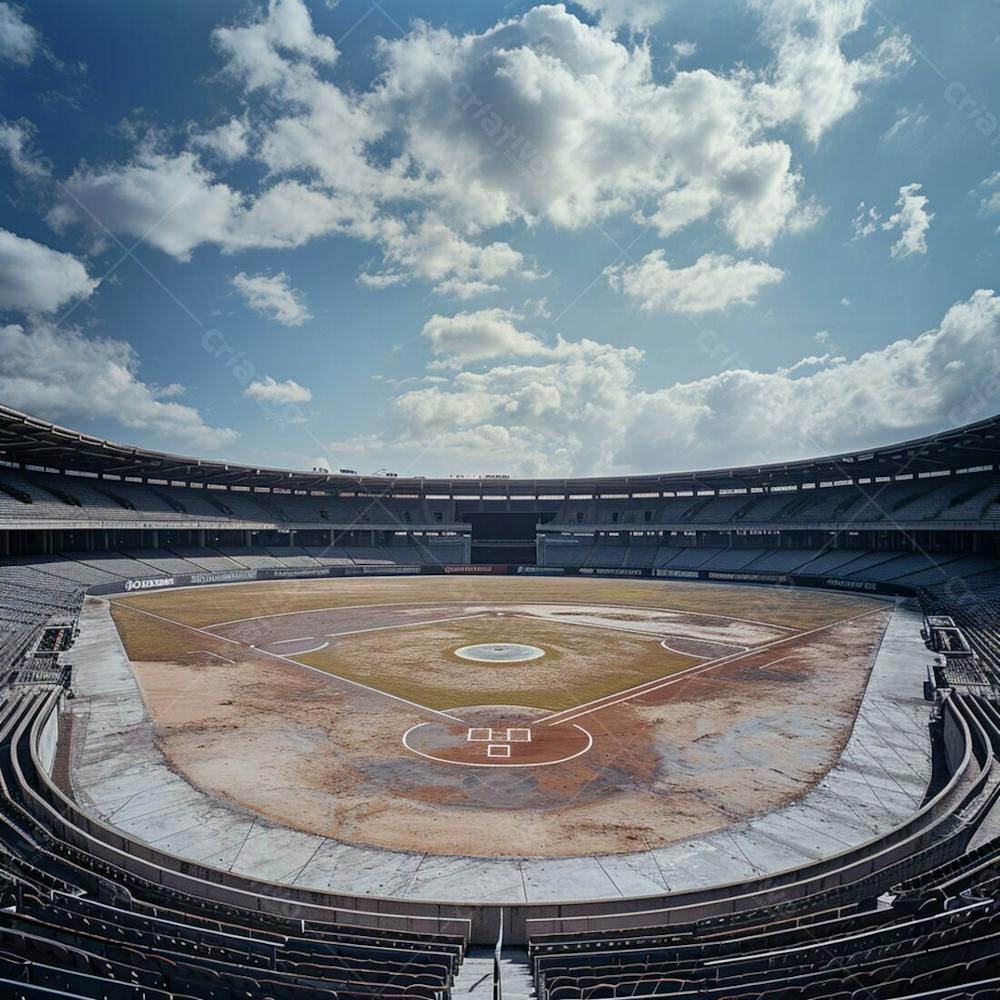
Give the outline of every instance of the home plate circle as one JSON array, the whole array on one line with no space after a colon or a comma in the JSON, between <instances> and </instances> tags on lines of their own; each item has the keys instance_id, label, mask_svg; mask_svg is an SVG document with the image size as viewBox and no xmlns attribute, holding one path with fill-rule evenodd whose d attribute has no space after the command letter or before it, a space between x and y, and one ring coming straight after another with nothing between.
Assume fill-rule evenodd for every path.
<instances>
[{"instance_id":1,"label":"home plate circle","mask_svg":"<svg viewBox=\"0 0 1000 1000\"><path fill-rule=\"evenodd\" d=\"M538 659L545 656L545 651L539 647L523 644L499 642L501 643L487 643L464 646L455 650L455 655L464 659L478 662L501 663L523 662Z\"/></svg>"},{"instance_id":2,"label":"home plate circle","mask_svg":"<svg viewBox=\"0 0 1000 1000\"><path fill-rule=\"evenodd\" d=\"M546 725L533 725L530 718L505 718L485 713L479 718L474 717L452 723L445 720L420 723L407 730L402 739L405 748L420 757L441 763L477 767L533 767L564 763L581 756L591 749L594 740L589 732L578 724Z\"/></svg>"}]
</instances>

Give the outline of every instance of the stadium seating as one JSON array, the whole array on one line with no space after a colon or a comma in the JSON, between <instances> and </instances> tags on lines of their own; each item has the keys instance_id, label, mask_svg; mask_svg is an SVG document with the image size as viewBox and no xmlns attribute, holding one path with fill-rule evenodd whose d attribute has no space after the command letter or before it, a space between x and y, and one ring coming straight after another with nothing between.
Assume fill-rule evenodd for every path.
<instances>
[{"instance_id":1,"label":"stadium seating","mask_svg":"<svg viewBox=\"0 0 1000 1000\"><path fill-rule=\"evenodd\" d=\"M169 887L149 862L140 865L120 851L81 847L52 787L41 778L31 741L39 723L53 708L59 693L32 688L6 700L0 711L0 876L4 906L0 914L0 980L8 990L37 987L72 996L97 997L338 997L445 998L466 946L463 935L417 932L402 928L365 926L345 920L305 920L243 907L192 891L198 880L179 877L185 888Z\"/></svg>"},{"instance_id":2,"label":"stadium seating","mask_svg":"<svg viewBox=\"0 0 1000 1000\"><path fill-rule=\"evenodd\" d=\"M557 528L592 527L649 523L682 527L735 522L748 526L839 522L850 525L891 521L896 524L935 520L989 519L991 504L997 501L1000 490L992 476L978 474L950 477L946 482L934 477L913 481L817 487L809 490L700 496L681 496L639 500L565 501L558 509L551 523Z\"/></svg>"},{"instance_id":3,"label":"stadium seating","mask_svg":"<svg viewBox=\"0 0 1000 1000\"><path fill-rule=\"evenodd\" d=\"M34 747L43 723L61 698L60 688L32 685L11 689L0 709L0 982L14 996L30 996L35 988L79 997L245 997L447 998L467 946L463 934L396 928L387 916L379 928L338 917L304 920L270 908L259 888L234 875L212 887L149 848L134 857L119 836L95 823L80 826L77 809L62 797L40 769ZM538 997L550 999L604 996L757 997L921 996L931 988L992 989L1000 985L1000 910L995 862L1000 855L1000 841L992 840L973 851L964 850L996 796L990 765L1000 732L974 700L954 695L952 711L975 733L969 762L922 812L923 819L830 863L819 863L783 886L747 883L741 906L687 921L683 899L652 922L600 929L601 917L587 918L592 931L538 931L530 935L530 956ZM962 801L968 821L955 824L950 809ZM252 907L237 904L237 898L257 899Z\"/></svg>"},{"instance_id":4,"label":"stadium seating","mask_svg":"<svg viewBox=\"0 0 1000 1000\"><path fill-rule=\"evenodd\" d=\"M1000 997L1000 484L990 457L958 450L945 462L944 443L916 471L887 451L863 476L837 460L795 474L793 467L677 477L667 486L587 481L510 491L496 509L518 517L509 534L482 538L523 543L535 517L543 565L555 571L837 585L851 591L917 592L925 614L952 617L973 655L914 666L916 699L928 679L934 772L925 800L897 826L838 853L810 856L799 868L763 873L735 884L530 909L520 914L516 933L527 941L533 981L539 1000L660 996L717 1000ZM62 785L51 754L70 754L55 721L61 702L72 695L72 636L86 588L205 573L239 574L237 580L328 573L438 572L467 561L474 515L492 509L484 486L334 482L235 467L204 472L171 462L188 485L157 478L159 455L132 479L57 472L24 463L16 451L0 467L0 997L449 999L465 961L473 920L493 908L357 898L351 904L290 883L279 886L171 855L88 816ZM875 794L891 785L891 774L865 774Z\"/></svg>"},{"instance_id":5,"label":"stadium seating","mask_svg":"<svg viewBox=\"0 0 1000 1000\"><path fill-rule=\"evenodd\" d=\"M375 498L344 498L282 492L259 492L165 486L152 487L123 481L98 480L86 477L3 469L0 496L0 519L14 523L29 520L115 522L123 525L147 522L188 524L229 522L329 525L346 529L372 526L402 528L456 524L454 501L393 500L391 504Z\"/></svg>"}]
</instances>

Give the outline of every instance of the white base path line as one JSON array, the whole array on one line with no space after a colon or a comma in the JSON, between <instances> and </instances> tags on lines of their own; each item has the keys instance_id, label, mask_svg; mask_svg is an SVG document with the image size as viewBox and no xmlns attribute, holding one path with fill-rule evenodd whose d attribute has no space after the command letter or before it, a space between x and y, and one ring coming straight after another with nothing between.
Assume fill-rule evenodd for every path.
<instances>
[{"instance_id":1,"label":"white base path line","mask_svg":"<svg viewBox=\"0 0 1000 1000\"><path fill-rule=\"evenodd\" d=\"M682 670L668 676L641 684L620 693L586 703L582 706L542 718L536 724L558 725L602 709L654 692L692 676L791 641L809 636L836 626L884 611L884 606L815 628L753 647L749 651L726 655Z\"/></svg>"},{"instance_id":2,"label":"white base path line","mask_svg":"<svg viewBox=\"0 0 1000 1000\"><path fill-rule=\"evenodd\" d=\"M587 737L587 745L577 752L557 760L521 763L493 763L492 760L498 760L503 758L485 759L481 762L475 762L455 761L433 756L423 752L410 745L408 738L413 731L430 723L420 723L411 727L403 734L402 741L405 748L415 754L435 762L467 767L492 767L513 768L536 767L549 766L568 762L588 752L593 746L593 735L581 726L574 724L575 727Z\"/></svg>"},{"instance_id":3,"label":"white base path line","mask_svg":"<svg viewBox=\"0 0 1000 1000\"><path fill-rule=\"evenodd\" d=\"M209 632L204 628L200 628L176 621L154 613L131 605L122 604L116 601L109 601L109 604L131 611L145 615L166 623L192 631L196 632L211 639L225 641L238 646L245 645L237 640Z\"/></svg>"},{"instance_id":4,"label":"white base path line","mask_svg":"<svg viewBox=\"0 0 1000 1000\"><path fill-rule=\"evenodd\" d=\"M203 653L207 655L212 656L231 664L235 664L235 661L209 650L192 650L191 653Z\"/></svg>"},{"instance_id":5,"label":"white base path line","mask_svg":"<svg viewBox=\"0 0 1000 1000\"><path fill-rule=\"evenodd\" d=\"M303 669L312 671L321 674L326 677L392 700L405 704L422 712L426 712L452 721L464 724L464 720L445 712L440 711L410 700L350 679L338 674L305 664L288 656L256 646L249 646L251 650L279 659Z\"/></svg>"}]
</instances>

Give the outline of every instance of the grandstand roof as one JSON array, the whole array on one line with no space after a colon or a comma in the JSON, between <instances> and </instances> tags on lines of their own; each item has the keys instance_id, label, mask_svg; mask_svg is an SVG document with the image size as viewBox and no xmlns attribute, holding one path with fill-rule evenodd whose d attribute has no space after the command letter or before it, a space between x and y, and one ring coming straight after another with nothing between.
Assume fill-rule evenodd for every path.
<instances>
[{"instance_id":1,"label":"grandstand roof","mask_svg":"<svg viewBox=\"0 0 1000 1000\"><path fill-rule=\"evenodd\" d=\"M777 486L940 471L1000 464L1000 415L944 432L886 446L793 462L698 471L629 476L531 479L480 477L429 478L417 476L352 475L266 468L154 451L99 439L0 405L0 460L22 465L108 476L270 489L317 490L340 493L377 492L381 494L512 497L633 494Z\"/></svg>"}]
</instances>

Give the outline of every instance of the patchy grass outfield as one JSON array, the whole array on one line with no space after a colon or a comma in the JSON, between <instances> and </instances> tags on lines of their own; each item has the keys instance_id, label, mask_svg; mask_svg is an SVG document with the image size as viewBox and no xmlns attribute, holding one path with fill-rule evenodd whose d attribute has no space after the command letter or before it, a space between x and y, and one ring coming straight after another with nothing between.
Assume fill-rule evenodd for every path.
<instances>
[{"instance_id":1,"label":"patchy grass outfield","mask_svg":"<svg viewBox=\"0 0 1000 1000\"><path fill-rule=\"evenodd\" d=\"M183 628L137 612L114 601L111 606L111 614L131 661L168 661L178 659L195 650L219 650L226 644Z\"/></svg>"},{"instance_id":2,"label":"patchy grass outfield","mask_svg":"<svg viewBox=\"0 0 1000 1000\"><path fill-rule=\"evenodd\" d=\"M702 583L571 578L422 576L394 578L292 580L141 594L116 599L116 603L142 608L189 625L202 626L229 620L289 612L379 603L488 602L555 603L572 602L671 609L762 621L807 630L874 609L880 603L863 596L817 591Z\"/></svg>"},{"instance_id":3,"label":"patchy grass outfield","mask_svg":"<svg viewBox=\"0 0 1000 1000\"><path fill-rule=\"evenodd\" d=\"M693 666L702 660L664 649L658 640L619 632L519 617L493 616L342 637L322 651L289 657L297 661L437 709L486 704L519 705L557 711L575 706ZM545 649L546 657L520 663L478 663L455 657L454 650L462 646L490 642L518 642Z\"/></svg>"}]
</instances>

